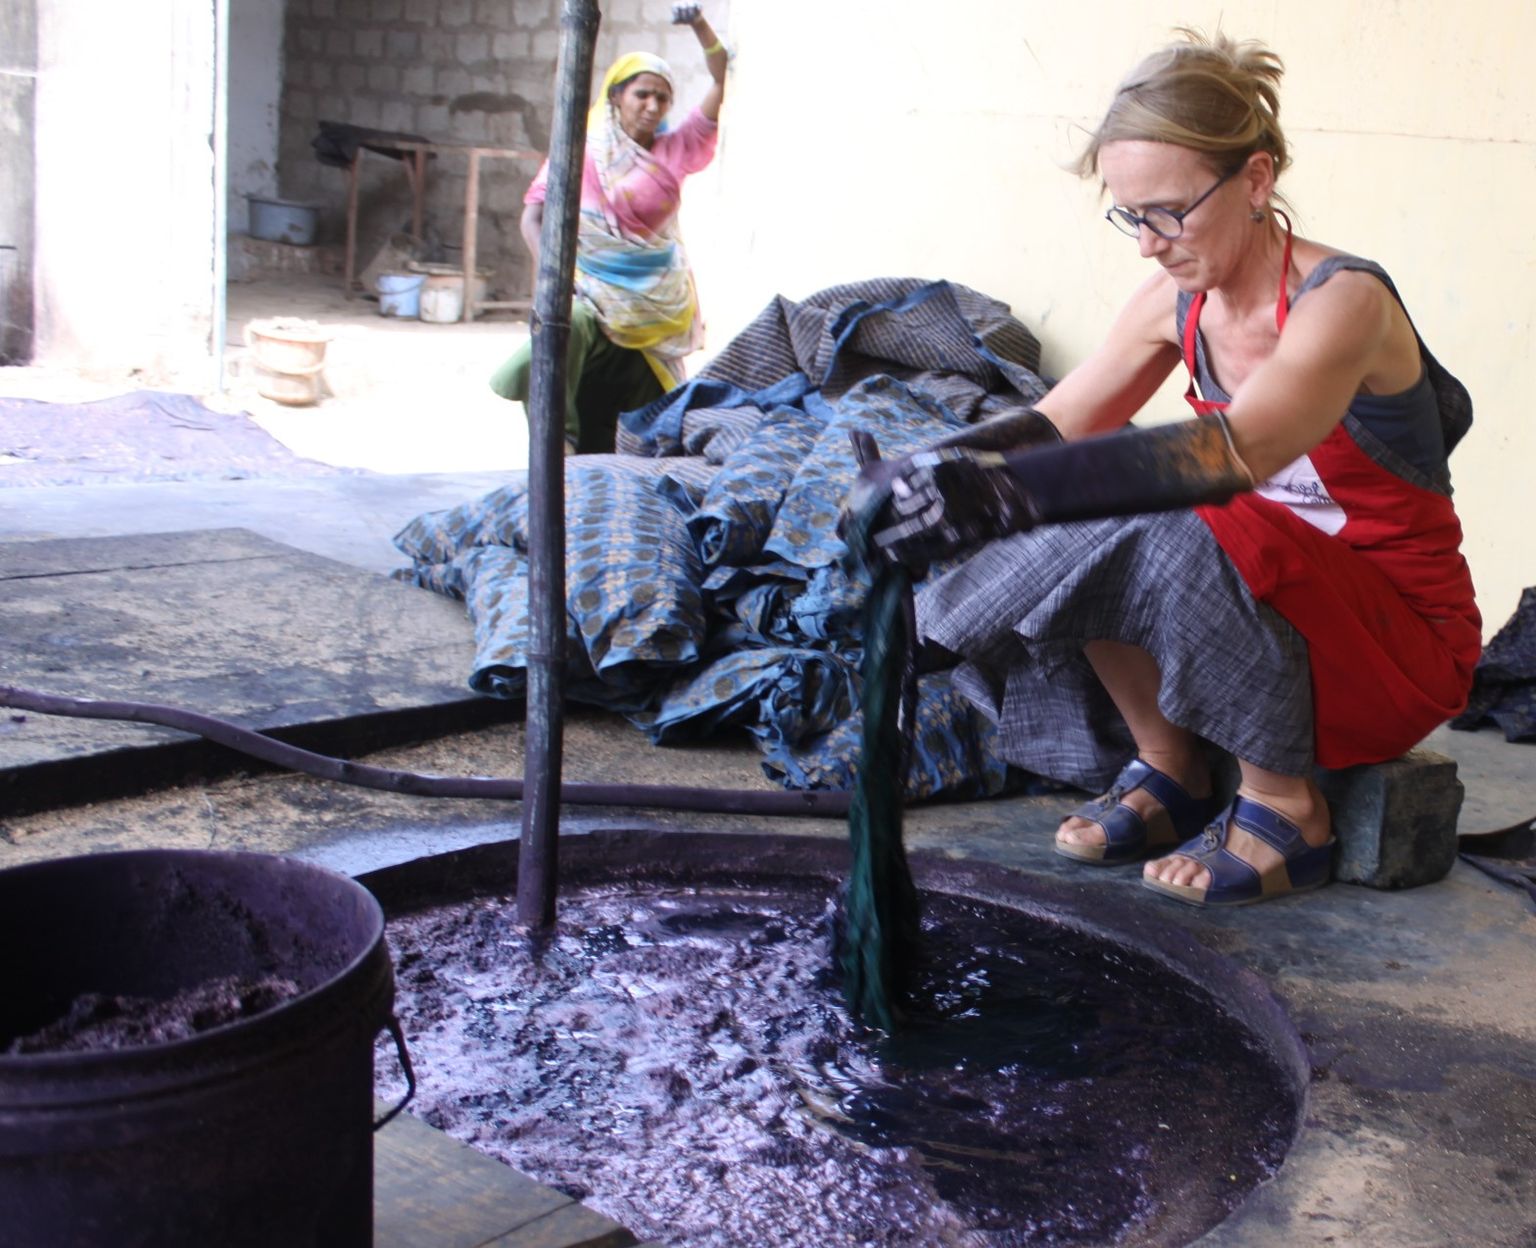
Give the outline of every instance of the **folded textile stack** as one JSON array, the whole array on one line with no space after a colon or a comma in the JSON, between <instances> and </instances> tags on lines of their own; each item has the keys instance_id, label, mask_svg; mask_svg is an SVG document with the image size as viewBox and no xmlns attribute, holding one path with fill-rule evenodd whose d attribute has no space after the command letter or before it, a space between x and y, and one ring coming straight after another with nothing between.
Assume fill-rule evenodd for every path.
<instances>
[{"instance_id":1,"label":"folded textile stack","mask_svg":"<svg viewBox=\"0 0 1536 1248\"><path fill-rule=\"evenodd\" d=\"M1032 405L1048 388L1037 372L1039 344L1001 303L952 283L880 279L826 290L799 303L778 297L694 379L643 409L624 414L617 453L566 459L568 697L623 713L659 743L677 743L735 725L758 740L767 774L790 788L849 788L859 752L860 607L869 588L836 532L840 506L857 472L849 432L869 431L887 458L911 452L961 428ZM413 519L394 540L414 564L396 577L464 599L476 629L477 652L469 684L483 693L517 698L524 690L528 646L527 483L522 475L480 500ZM921 680L908 798L989 796L1030 782L1004 765L992 748L993 728L952 688L948 674L934 673Z\"/></svg>"}]
</instances>

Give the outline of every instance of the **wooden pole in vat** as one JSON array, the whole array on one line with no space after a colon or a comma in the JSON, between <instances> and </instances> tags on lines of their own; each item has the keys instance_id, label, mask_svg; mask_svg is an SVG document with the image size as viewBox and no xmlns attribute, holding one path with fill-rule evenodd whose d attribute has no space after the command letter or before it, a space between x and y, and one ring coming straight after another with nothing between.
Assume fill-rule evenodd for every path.
<instances>
[{"instance_id":1,"label":"wooden pole in vat","mask_svg":"<svg viewBox=\"0 0 1536 1248\"><path fill-rule=\"evenodd\" d=\"M563 0L546 206L542 225L531 334L529 491L530 495L529 574L531 640L526 703L526 765L517 889L517 920L531 931L554 926L558 865L558 824L562 750L565 629L564 396L576 246L576 232L595 41L600 17L597 0Z\"/></svg>"}]
</instances>

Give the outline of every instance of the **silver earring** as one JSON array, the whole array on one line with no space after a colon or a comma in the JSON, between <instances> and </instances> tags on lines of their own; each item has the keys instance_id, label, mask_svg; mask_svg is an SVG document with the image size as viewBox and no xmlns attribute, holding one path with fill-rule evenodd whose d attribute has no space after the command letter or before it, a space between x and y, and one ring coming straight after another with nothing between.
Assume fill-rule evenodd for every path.
<instances>
[{"instance_id":1,"label":"silver earring","mask_svg":"<svg viewBox=\"0 0 1536 1248\"><path fill-rule=\"evenodd\" d=\"M1266 219L1266 213L1261 209L1256 208L1250 213L1251 220L1257 223L1262 222Z\"/></svg>"}]
</instances>

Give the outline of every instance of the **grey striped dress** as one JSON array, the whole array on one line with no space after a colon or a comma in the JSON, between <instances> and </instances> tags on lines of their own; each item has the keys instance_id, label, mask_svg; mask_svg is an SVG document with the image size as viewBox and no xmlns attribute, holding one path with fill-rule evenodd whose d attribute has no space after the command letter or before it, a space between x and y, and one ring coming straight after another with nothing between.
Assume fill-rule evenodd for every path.
<instances>
[{"instance_id":1,"label":"grey striped dress","mask_svg":"<svg viewBox=\"0 0 1536 1248\"><path fill-rule=\"evenodd\" d=\"M918 632L962 659L953 676L958 688L999 726L1003 757L1033 773L1094 790L1104 787L1135 751L1128 731L1081 651L1085 642L1106 638L1140 646L1154 656L1162 673L1159 708L1169 720L1240 758L1284 774L1305 775L1312 763L1312 703L1305 642L1286 620L1254 598L1208 529L1193 510L1041 528L991 543L953 570L921 587L917 600Z\"/></svg>"}]
</instances>

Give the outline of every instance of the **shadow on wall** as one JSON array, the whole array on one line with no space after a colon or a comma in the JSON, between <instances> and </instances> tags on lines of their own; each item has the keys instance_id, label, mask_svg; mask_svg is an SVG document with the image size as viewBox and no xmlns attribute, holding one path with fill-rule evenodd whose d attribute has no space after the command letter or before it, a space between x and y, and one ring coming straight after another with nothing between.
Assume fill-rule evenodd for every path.
<instances>
[{"instance_id":1,"label":"shadow on wall","mask_svg":"<svg viewBox=\"0 0 1536 1248\"><path fill-rule=\"evenodd\" d=\"M0 367L28 363L32 356L32 311L28 282L23 280L24 267L19 247L13 244L0 244Z\"/></svg>"},{"instance_id":2,"label":"shadow on wall","mask_svg":"<svg viewBox=\"0 0 1536 1248\"><path fill-rule=\"evenodd\" d=\"M472 92L452 100L449 105L450 116L471 113L477 113L488 117L514 115L519 117L530 148L542 152L548 150L550 118L542 114L532 101L516 93L499 94L487 92Z\"/></svg>"}]
</instances>

